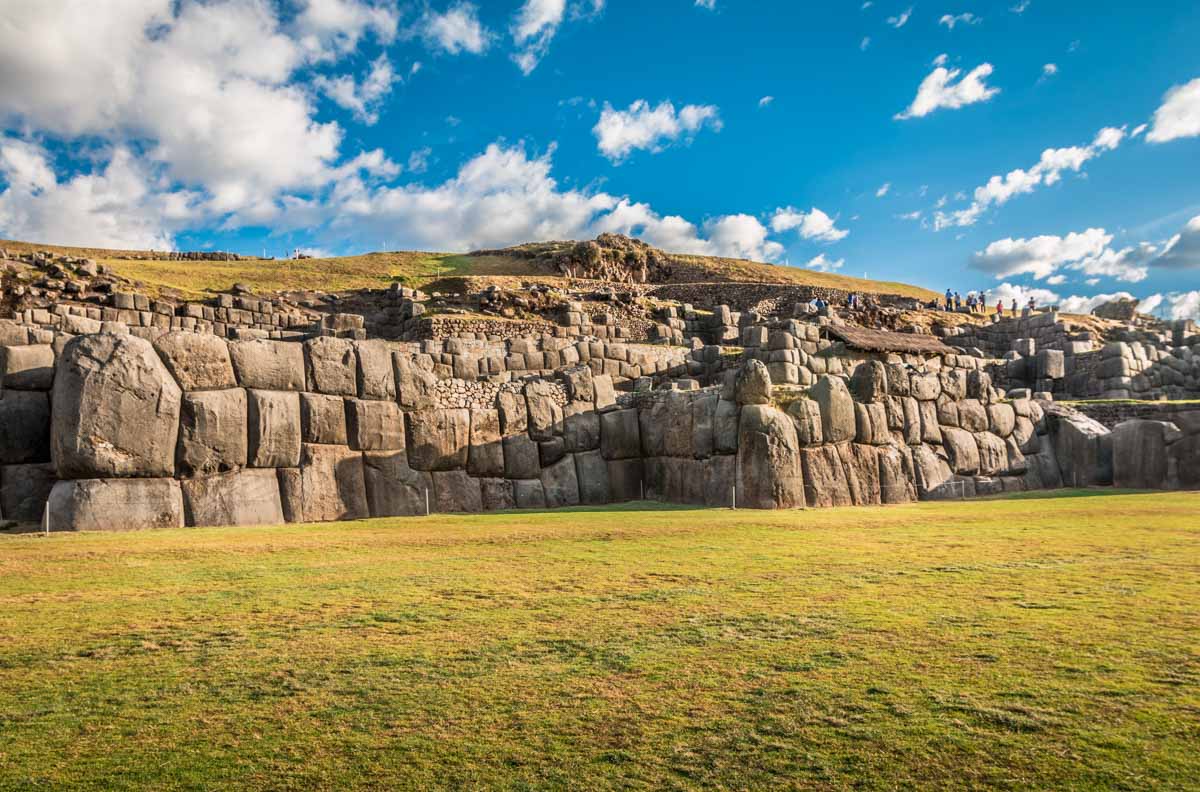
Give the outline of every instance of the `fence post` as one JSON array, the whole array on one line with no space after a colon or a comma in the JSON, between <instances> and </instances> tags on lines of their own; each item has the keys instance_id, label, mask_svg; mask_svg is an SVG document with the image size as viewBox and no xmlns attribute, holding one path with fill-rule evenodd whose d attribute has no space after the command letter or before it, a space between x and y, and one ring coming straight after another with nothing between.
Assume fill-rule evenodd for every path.
<instances>
[{"instance_id":1,"label":"fence post","mask_svg":"<svg viewBox=\"0 0 1200 792\"><path fill-rule=\"evenodd\" d=\"M736 484L731 487L731 497L732 509L735 510L737 509L736 494Z\"/></svg>"},{"instance_id":2,"label":"fence post","mask_svg":"<svg viewBox=\"0 0 1200 792\"><path fill-rule=\"evenodd\" d=\"M430 504L429 489L425 487L425 510L426 516L430 516Z\"/></svg>"}]
</instances>

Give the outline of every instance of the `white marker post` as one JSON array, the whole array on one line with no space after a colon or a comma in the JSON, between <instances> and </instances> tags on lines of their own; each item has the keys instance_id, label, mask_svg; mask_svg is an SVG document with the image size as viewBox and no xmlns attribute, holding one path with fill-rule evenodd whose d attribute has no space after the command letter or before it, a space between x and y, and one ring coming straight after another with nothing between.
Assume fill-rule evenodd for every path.
<instances>
[{"instance_id":1,"label":"white marker post","mask_svg":"<svg viewBox=\"0 0 1200 792\"><path fill-rule=\"evenodd\" d=\"M736 484L731 487L731 499L732 509L735 510L737 509L736 496Z\"/></svg>"},{"instance_id":2,"label":"white marker post","mask_svg":"<svg viewBox=\"0 0 1200 792\"><path fill-rule=\"evenodd\" d=\"M430 516L430 504L429 489L425 487L425 504L426 516Z\"/></svg>"},{"instance_id":3,"label":"white marker post","mask_svg":"<svg viewBox=\"0 0 1200 792\"><path fill-rule=\"evenodd\" d=\"M49 536L50 532L50 520L49 505L47 501L44 507L42 525L45 536Z\"/></svg>"}]
</instances>

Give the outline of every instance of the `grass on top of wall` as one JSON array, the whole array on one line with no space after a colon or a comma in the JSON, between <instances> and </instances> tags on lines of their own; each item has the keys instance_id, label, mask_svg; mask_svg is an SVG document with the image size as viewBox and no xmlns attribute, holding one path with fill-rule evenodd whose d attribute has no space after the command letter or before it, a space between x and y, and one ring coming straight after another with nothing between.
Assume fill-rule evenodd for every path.
<instances>
[{"instance_id":1,"label":"grass on top of wall","mask_svg":"<svg viewBox=\"0 0 1200 792\"><path fill-rule=\"evenodd\" d=\"M0 535L0 788L165 789L696 788L1193 788L1200 771L1200 494L1072 492L968 502L794 512L696 510L638 504L615 508L370 520L352 523L80 535Z\"/></svg>"}]
</instances>

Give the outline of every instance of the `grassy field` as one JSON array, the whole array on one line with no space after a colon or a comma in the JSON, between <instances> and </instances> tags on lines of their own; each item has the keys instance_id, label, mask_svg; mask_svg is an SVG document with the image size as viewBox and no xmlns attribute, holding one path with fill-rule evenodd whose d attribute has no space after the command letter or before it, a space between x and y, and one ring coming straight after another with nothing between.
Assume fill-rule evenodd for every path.
<instances>
[{"instance_id":1,"label":"grassy field","mask_svg":"<svg viewBox=\"0 0 1200 792\"><path fill-rule=\"evenodd\" d=\"M1200 773L1200 494L1066 496L881 508L767 513L644 508L483 515L247 529L198 529L129 534L0 536L0 789L752 788L1194 788Z\"/></svg>"}]
</instances>

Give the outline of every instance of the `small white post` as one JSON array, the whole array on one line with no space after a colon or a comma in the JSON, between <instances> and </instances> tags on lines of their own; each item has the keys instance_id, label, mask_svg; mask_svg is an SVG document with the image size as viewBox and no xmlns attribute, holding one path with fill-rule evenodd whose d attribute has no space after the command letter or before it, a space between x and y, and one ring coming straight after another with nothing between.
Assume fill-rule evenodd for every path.
<instances>
[{"instance_id":1,"label":"small white post","mask_svg":"<svg viewBox=\"0 0 1200 792\"><path fill-rule=\"evenodd\" d=\"M645 501L645 489L644 480L639 482L639 486L640 490L639 500Z\"/></svg>"},{"instance_id":2,"label":"small white post","mask_svg":"<svg viewBox=\"0 0 1200 792\"><path fill-rule=\"evenodd\" d=\"M48 501L44 506L42 525L44 533L48 536L50 532L50 519L49 506Z\"/></svg>"},{"instance_id":3,"label":"small white post","mask_svg":"<svg viewBox=\"0 0 1200 792\"><path fill-rule=\"evenodd\" d=\"M429 489L425 487L425 508L426 516L430 516L430 504Z\"/></svg>"},{"instance_id":4,"label":"small white post","mask_svg":"<svg viewBox=\"0 0 1200 792\"><path fill-rule=\"evenodd\" d=\"M736 484L731 487L731 499L732 509L735 510L737 509L736 496Z\"/></svg>"}]
</instances>

